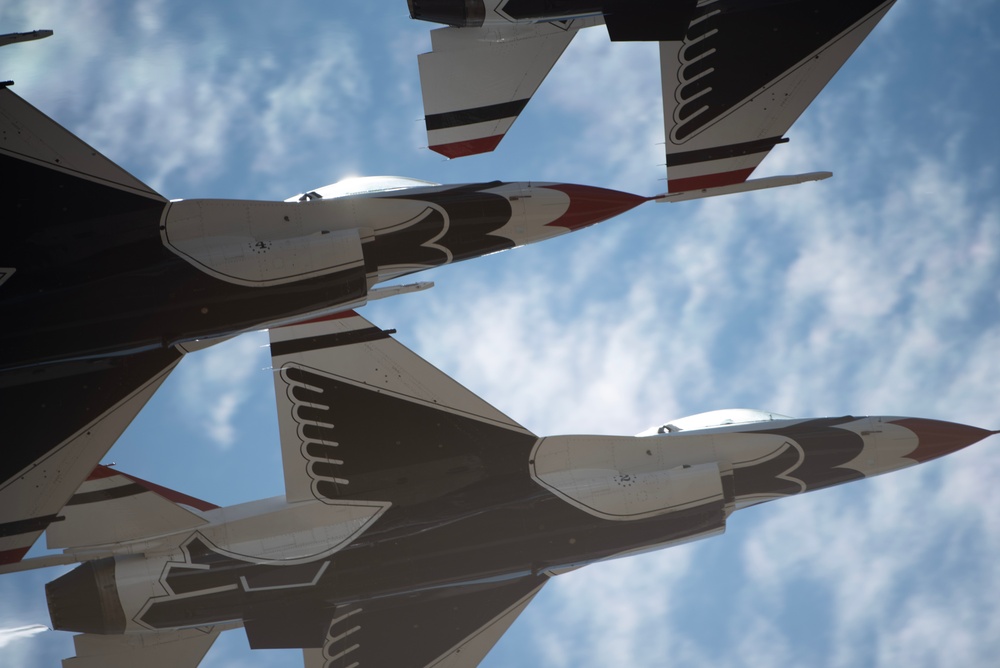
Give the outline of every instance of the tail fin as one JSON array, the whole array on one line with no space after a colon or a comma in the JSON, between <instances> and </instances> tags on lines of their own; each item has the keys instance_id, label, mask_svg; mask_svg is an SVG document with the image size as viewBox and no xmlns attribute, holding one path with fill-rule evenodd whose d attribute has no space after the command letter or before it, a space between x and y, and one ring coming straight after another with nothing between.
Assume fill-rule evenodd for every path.
<instances>
[{"instance_id":1,"label":"tail fin","mask_svg":"<svg viewBox=\"0 0 1000 668\"><path fill-rule=\"evenodd\" d=\"M49 549L72 548L112 544L170 533L203 525L207 521L197 512L215 509L215 505L160 486L102 465L97 467L61 511L61 521L53 522L46 533Z\"/></svg>"},{"instance_id":2,"label":"tail fin","mask_svg":"<svg viewBox=\"0 0 1000 668\"><path fill-rule=\"evenodd\" d=\"M355 313L350 312L270 331L287 499L291 502L315 499L328 503L351 499L375 499L396 504L413 503L442 495L510 467L521 472L535 436L436 368Z\"/></svg>"},{"instance_id":3,"label":"tail fin","mask_svg":"<svg viewBox=\"0 0 1000 668\"><path fill-rule=\"evenodd\" d=\"M896 0L847 0L819 3L814 0L793 0L781 2L746 2L742 0L711 0L700 2L682 40L660 42L669 193L682 192L743 183L774 146L787 141L783 135L893 5Z\"/></svg>"}]
</instances>

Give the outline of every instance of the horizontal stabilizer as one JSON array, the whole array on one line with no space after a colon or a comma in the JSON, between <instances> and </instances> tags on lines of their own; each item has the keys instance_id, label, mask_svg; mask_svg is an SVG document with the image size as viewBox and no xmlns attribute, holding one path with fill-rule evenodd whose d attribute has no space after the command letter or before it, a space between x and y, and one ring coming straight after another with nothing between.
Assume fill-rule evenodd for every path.
<instances>
[{"instance_id":1,"label":"horizontal stabilizer","mask_svg":"<svg viewBox=\"0 0 1000 668\"><path fill-rule=\"evenodd\" d=\"M63 668L134 668L138 666L145 668L196 668L223 629L219 626L167 632L154 632L132 633L125 635L106 635L82 634L74 636L76 656L62 661Z\"/></svg>"},{"instance_id":2,"label":"horizontal stabilizer","mask_svg":"<svg viewBox=\"0 0 1000 668\"><path fill-rule=\"evenodd\" d=\"M47 544L50 549L71 548L113 544L141 538L152 537L199 526L207 522L196 511L208 511L217 506L112 469L106 466L98 466L61 511L62 520L51 523L47 532Z\"/></svg>"},{"instance_id":3,"label":"horizontal stabilizer","mask_svg":"<svg viewBox=\"0 0 1000 668\"><path fill-rule=\"evenodd\" d=\"M832 176L832 172L813 172L791 176L779 176L754 179L735 184L687 191L667 193L653 198L656 203L669 203L699 199L711 197L780 187L827 179Z\"/></svg>"},{"instance_id":4,"label":"horizontal stabilizer","mask_svg":"<svg viewBox=\"0 0 1000 668\"><path fill-rule=\"evenodd\" d=\"M605 14L604 18L611 41L664 41L681 39L699 0L604 0L603 7Z\"/></svg>"},{"instance_id":5,"label":"horizontal stabilizer","mask_svg":"<svg viewBox=\"0 0 1000 668\"><path fill-rule=\"evenodd\" d=\"M475 668L549 579L545 576L529 576L499 584L475 585L425 592L397 599L382 599L338 609L330 623L323 649L304 649L304 668L327 668L333 666L392 666L396 668Z\"/></svg>"},{"instance_id":6,"label":"horizontal stabilizer","mask_svg":"<svg viewBox=\"0 0 1000 668\"><path fill-rule=\"evenodd\" d=\"M494 150L572 39L582 22L578 20L559 24L546 23L515 25L508 27L459 28L449 27L431 30L432 52L421 54L418 59L429 148L449 158L456 158Z\"/></svg>"},{"instance_id":7,"label":"horizontal stabilizer","mask_svg":"<svg viewBox=\"0 0 1000 668\"><path fill-rule=\"evenodd\" d=\"M760 3L737 0L715 0L698 4L682 39L660 42L660 51L669 193L679 193L743 183L774 146L785 141L785 133L887 12L895 0L846 0L823 3L807 0Z\"/></svg>"}]
</instances>

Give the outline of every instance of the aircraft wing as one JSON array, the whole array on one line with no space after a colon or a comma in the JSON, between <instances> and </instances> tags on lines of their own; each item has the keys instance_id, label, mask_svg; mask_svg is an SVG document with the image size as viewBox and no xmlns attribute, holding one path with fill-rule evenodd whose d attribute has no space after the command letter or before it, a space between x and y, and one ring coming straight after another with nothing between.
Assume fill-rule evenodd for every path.
<instances>
[{"instance_id":1,"label":"aircraft wing","mask_svg":"<svg viewBox=\"0 0 1000 668\"><path fill-rule=\"evenodd\" d=\"M418 59L429 148L449 158L468 156L494 150L579 29L600 19L576 19L571 21L476 28L445 27L431 31L432 51L420 55Z\"/></svg>"},{"instance_id":2,"label":"aircraft wing","mask_svg":"<svg viewBox=\"0 0 1000 668\"><path fill-rule=\"evenodd\" d=\"M61 549L112 544L189 529L205 524L206 520L194 511L205 511L217 508L217 506L105 466L97 466L61 511L59 521L51 524L46 533L48 549Z\"/></svg>"},{"instance_id":3,"label":"aircraft wing","mask_svg":"<svg viewBox=\"0 0 1000 668\"><path fill-rule=\"evenodd\" d=\"M100 460L181 359L182 354L174 349L160 349L123 357L56 363L36 368L18 369L0 373L0 402L5 414L5 446L0 485L0 565L18 562L95 468Z\"/></svg>"},{"instance_id":4,"label":"aircraft wing","mask_svg":"<svg viewBox=\"0 0 1000 668\"><path fill-rule=\"evenodd\" d=\"M336 668L352 666L392 666L400 668L472 668L477 666L547 581L549 577L531 575L513 581L427 591L409 596L361 603L337 610L329 624L323 649L304 649L304 668Z\"/></svg>"},{"instance_id":5,"label":"aircraft wing","mask_svg":"<svg viewBox=\"0 0 1000 668\"><path fill-rule=\"evenodd\" d=\"M378 498L384 498L400 476L415 481L404 489L410 499L441 494L449 485L463 485L479 474L477 466L470 466L468 449L504 436L533 443L533 434L391 337L392 332L379 329L353 311L269 330L287 500L292 502L316 499L326 502L346 496L356 498L379 489ZM413 441L413 424L427 425L422 439L441 439L427 451L416 445L403 446L399 443ZM454 442L454 449L442 446L447 442Z\"/></svg>"},{"instance_id":6,"label":"aircraft wing","mask_svg":"<svg viewBox=\"0 0 1000 668\"><path fill-rule=\"evenodd\" d=\"M660 42L660 49L669 193L682 193L743 183L774 146L785 141L784 134L893 5L895 0L844 0L838 3L797 0L782 2L747 2L743 0L720 0L699 3L682 39Z\"/></svg>"}]
</instances>

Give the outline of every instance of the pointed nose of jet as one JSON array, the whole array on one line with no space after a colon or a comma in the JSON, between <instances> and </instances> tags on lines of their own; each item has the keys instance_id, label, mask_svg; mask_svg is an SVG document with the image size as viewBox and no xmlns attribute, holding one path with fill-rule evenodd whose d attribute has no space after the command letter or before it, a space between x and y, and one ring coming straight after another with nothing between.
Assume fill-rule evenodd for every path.
<instances>
[{"instance_id":1,"label":"pointed nose of jet","mask_svg":"<svg viewBox=\"0 0 1000 668\"><path fill-rule=\"evenodd\" d=\"M561 216L547 224L547 226L563 227L573 231L601 222L625 212L651 199L624 192L596 187L570 184L544 184L544 188L561 192L568 196L570 201L569 207Z\"/></svg>"},{"instance_id":2,"label":"pointed nose of jet","mask_svg":"<svg viewBox=\"0 0 1000 668\"><path fill-rule=\"evenodd\" d=\"M902 426L916 434L919 440L917 447L905 457L921 463L955 452L998 432L961 424L921 418L904 418L896 420L892 423Z\"/></svg>"}]
</instances>

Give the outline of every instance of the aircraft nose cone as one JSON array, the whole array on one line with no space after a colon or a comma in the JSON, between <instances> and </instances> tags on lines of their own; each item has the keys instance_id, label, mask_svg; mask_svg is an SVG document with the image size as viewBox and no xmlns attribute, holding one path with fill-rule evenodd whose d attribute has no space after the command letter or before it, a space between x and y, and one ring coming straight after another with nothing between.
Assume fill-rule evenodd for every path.
<instances>
[{"instance_id":1,"label":"aircraft nose cone","mask_svg":"<svg viewBox=\"0 0 1000 668\"><path fill-rule=\"evenodd\" d=\"M561 192L567 195L570 200L569 208L557 219L546 225L563 227L573 231L601 222L625 212L651 199L624 192L596 187L570 184L546 184L544 188Z\"/></svg>"},{"instance_id":2,"label":"aircraft nose cone","mask_svg":"<svg viewBox=\"0 0 1000 668\"><path fill-rule=\"evenodd\" d=\"M918 447L905 457L921 463L952 453L975 443L997 432L966 425L956 423L920 418L903 418L892 422L912 431L919 439Z\"/></svg>"}]
</instances>

